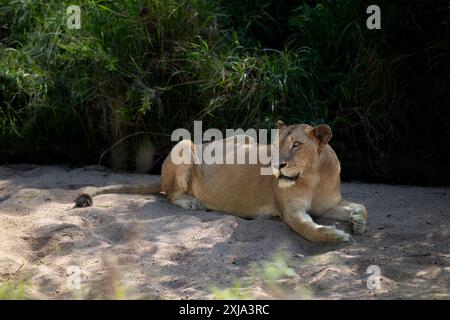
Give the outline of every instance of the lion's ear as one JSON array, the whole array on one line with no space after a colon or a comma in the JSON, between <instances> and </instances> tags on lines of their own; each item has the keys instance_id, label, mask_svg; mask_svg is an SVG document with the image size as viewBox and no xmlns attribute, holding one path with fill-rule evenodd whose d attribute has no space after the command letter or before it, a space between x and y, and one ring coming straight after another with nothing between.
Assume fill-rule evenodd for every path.
<instances>
[{"instance_id":1,"label":"lion's ear","mask_svg":"<svg viewBox=\"0 0 450 320\"><path fill-rule=\"evenodd\" d=\"M332 137L332 133L331 129L328 125L322 124L319 125L314 127L312 131L313 135L319 140L321 145L326 145L330 141Z\"/></svg>"},{"instance_id":2,"label":"lion's ear","mask_svg":"<svg viewBox=\"0 0 450 320\"><path fill-rule=\"evenodd\" d=\"M282 128L286 127L286 126L283 121L279 120L278 120L276 124L276 128L278 129L282 129Z\"/></svg>"}]
</instances>

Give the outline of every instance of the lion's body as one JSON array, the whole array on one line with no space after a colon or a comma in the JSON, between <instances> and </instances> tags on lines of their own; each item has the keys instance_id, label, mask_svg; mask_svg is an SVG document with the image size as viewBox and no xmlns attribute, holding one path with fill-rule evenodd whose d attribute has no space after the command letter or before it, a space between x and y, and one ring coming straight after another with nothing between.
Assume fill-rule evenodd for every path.
<instances>
[{"instance_id":1,"label":"lion's body","mask_svg":"<svg viewBox=\"0 0 450 320\"><path fill-rule=\"evenodd\" d=\"M322 174L318 173L303 177L301 181L291 188L280 188L276 177L272 175L260 175L261 164L202 164L182 165L174 164L169 155L163 164L161 174L162 189L171 199L175 199L181 195L187 195L197 199L208 209L223 211L247 218L255 218L262 215L282 216L283 208L297 201L303 201L308 203L307 210L319 214L340 201L339 164L333 150L328 145L326 152L332 155L323 155L323 167L328 169ZM191 144L191 142L186 140L178 143L183 144ZM192 144L191 152L195 152Z\"/></svg>"},{"instance_id":2,"label":"lion's body","mask_svg":"<svg viewBox=\"0 0 450 320\"><path fill-rule=\"evenodd\" d=\"M206 164L196 163L199 151L190 140L184 140L178 143L164 162L162 168L162 189L173 203L187 209L198 209L205 208L223 211L245 218L253 218L263 215L279 216L296 231L309 240L318 241L348 240L348 235L340 230L315 224L309 215L329 217L352 222L354 233L364 232L367 212L364 206L348 202L342 199L340 191L340 163L335 153L327 142L323 143L314 134L314 128L306 125L285 127L285 136L281 130L279 146L281 154L286 140L293 136L302 141L303 151L293 155L285 151L284 159L292 163L291 167L287 166L272 175L261 175L261 164ZM254 148L264 148L270 150L269 146L241 143L237 139L231 138L217 143L233 144L234 148L223 148L234 152L238 149L243 149L248 153ZM280 175L284 171L300 177L294 181L280 181ZM174 163L173 158L180 155L180 150L191 150L182 163ZM200 151L204 150L207 145L203 145ZM225 150L224 158L228 157Z\"/></svg>"},{"instance_id":3,"label":"lion's body","mask_svg":"<svg viewBox=\"0 0 450 320\"><path fill-rule=\"evenodd\" d=\"M262 215L280 216L290 227L307 239L314 241L348 240L348 234L333 227L319 225L313 222L310 215L327 217L351 222L354 233L362 233L365 229L367 212L364 206L343 200L340 191L340 163L333 149L327 144L332 135L328 126L311 127L305 124L280 128L279 142L280 164L279 168L273 168L273 175L261 175L262 163L252 164L207 164L198 162L199 155L210 143L197 148L190 140L184 140L178 143L163 163L161 175L161 189L174 204L187 209L201 209L205 208L222 211L245 218L255 218ZM268 151L269 146L238 142L234 137L217 143L231 144L234 148L243 150L247 153L254 148L263 148ZM181 155L184 160L180 163L173 158ZM299 147L292 147L293 140ZM225 158L229 154L224 150Z\"/></svg>"},{"instance_id":4,"label":"lion's body","mask_svg":"<svg viewBox=\"0 0 450 320\"><path fill-rule=\"evenodd\" d=\"M277 215L278 208L275 204L275 196L272 191L273 176L260 175L260 164L184 164L180 165L174 164L169 154L162 166L161 177L162 189L172 201L182 198L187 200L184 206L189 208L191 197L200 201L202 205L209 209L223 211L247 218L254 218L262 214ZM194 145L187 139L178 144L186 144L194 152Z\"/></svg>"}]
</instances>

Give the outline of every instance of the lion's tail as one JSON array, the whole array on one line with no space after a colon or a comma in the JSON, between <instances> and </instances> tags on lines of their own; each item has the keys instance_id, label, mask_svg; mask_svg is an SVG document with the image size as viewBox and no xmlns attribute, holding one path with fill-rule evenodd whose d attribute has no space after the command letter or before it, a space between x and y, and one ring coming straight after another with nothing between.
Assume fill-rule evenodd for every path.
<instances>
[{"instance_id":1,"label":"lion's tail","mask_svg":"<svg viewBox=\"0 0 450 320\"><path fill-rule=\"evenodd\" d=\"M75 202L75 208L88 207L93 205L93 197L103 194L152 194L161 192L162 190L160 181L152 183L143 185L115 185L95 188L91 187L86 188L84 192L78 196Z\"/></svg>"}]
</instances>

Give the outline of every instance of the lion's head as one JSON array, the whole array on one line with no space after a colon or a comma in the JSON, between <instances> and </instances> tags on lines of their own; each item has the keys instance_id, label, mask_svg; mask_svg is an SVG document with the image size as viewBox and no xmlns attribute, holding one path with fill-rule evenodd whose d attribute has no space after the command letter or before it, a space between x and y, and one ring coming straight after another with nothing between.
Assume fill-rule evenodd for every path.
<instances>
[{"instance_id":1,"label":"lion's head","mask_svg":"<svg viewBox=\"0 0 450 320\"><path fill-rule=\"evenodd\" d=\"M277 123L278 135L274 148L278 151L278 161L272 161L272 168L274 176L278 179L280 187L289 187L295 184L298 179L307 174L315 171L318 167L320 152L328 143L332 136L331 128L327 125L322 124L314 127L306 124L286 125L280 121Z\"/></svg>"}]
</instances>

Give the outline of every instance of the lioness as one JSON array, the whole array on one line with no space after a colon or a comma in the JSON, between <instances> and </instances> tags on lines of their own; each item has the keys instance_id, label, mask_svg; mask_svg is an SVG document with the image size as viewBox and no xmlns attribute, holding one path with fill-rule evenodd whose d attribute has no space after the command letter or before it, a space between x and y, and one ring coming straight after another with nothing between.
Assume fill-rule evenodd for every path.
<instances>
[{"instance_id":1,"label":"lioness","mask_svg":"<svg viewBox=\"0 0 450 320\"><path fill-rule=\"evenodd\" d=\"M272 166L273 175L260 175L261 163L253 164L200 164L194 161L197 155L195 145L189 140L183 140L177 144L162 165L161 184L144 186L117 186L88 189L88 194L82 194L76 201L76 207L93 205L91 196L107 193L149 193L163 191L172 203L186 209L210 209L224 211L245 218L253 218L263 215L280 216L290 227L307 240L316 242L349 241L349 234L334 227L315 224L310 215L336 219L351 222L352 233L359 234L366 230L367 210L363 205L346 201L342 197L340 191L340 163L334 151L328 143L333 135L328 125L319 125L314 127L305 124L289 125L279 122L277 126L279 159L277 166ZM173 153L185 148L191 149L189 155L191 161L176 164L173 160ZM253 148L269 147L252 143L238 144L235 139L226 139L224 144L233 143L235 148L244 148L247 153ZM202 144L203 149L210 144Z\"/></svg>"}]
</instances>

